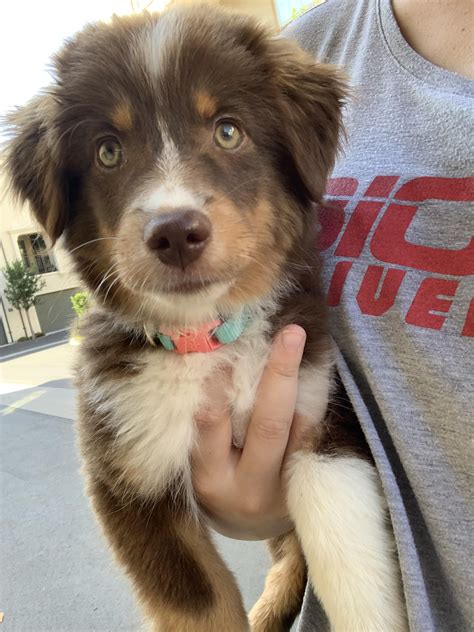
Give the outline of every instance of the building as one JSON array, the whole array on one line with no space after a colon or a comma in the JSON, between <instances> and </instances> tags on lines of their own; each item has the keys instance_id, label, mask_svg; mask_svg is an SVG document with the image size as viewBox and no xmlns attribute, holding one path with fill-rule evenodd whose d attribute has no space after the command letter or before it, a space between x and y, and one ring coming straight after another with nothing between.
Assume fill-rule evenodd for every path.
<instances>
[{"instance_id":1,"label":"building","mask_svg":"<svg viewBox=\"0 0 474 632\"><path fill-rule=\"evenodd\" d=\"M40 274L45 283L44 287L40 290L38 303L28 311L34 334L41 333L45 334L69 328L74 316L69 297L79 290L79 280L73 272L72 264L66 252L58 245L51 250L46 247L45 237L30 214L28 206L22 206L13 201L7 192L4 180L2 179L0 201L0 268L16 260L22 260L29 269ZM28 336L31 336L26 317L10 305L4 294L5 284L4 276L0 273L0 345L11 343L25 336L25 328Z\"/></svg>"}]
</instances>

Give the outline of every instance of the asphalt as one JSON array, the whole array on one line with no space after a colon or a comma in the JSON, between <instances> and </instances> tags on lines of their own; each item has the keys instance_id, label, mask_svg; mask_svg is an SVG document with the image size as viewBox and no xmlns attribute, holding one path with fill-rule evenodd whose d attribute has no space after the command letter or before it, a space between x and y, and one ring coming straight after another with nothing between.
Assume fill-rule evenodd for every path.
<instances>
[{"instance_id":1,"label":"asphalt","mask_svg":"<svg viewBox=\"0 0 474 632\"><path fill-rule=\"evenodd\" d=\"M2 364L3 394L0 399L0 610L4 615L0 632L115 632L144 630L127 582L112 560L93 518L88 501L84 496L78 458L74 445L74 394L71 387L71 367L74 353L72 348L64 344L60 347L47 348L30 356L16 358ZM263 586L268 564L268 556L263 544L234 541L216 535L217 544L228 564L237 577L247 609L255 602Z\"/></svg>"}]
</instances>

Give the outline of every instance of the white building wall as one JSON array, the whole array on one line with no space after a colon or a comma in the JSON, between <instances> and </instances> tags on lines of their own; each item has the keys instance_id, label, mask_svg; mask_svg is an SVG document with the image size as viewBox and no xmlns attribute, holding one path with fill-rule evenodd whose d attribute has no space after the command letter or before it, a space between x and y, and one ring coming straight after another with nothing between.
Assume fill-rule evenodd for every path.
<instances>
[{"instance_id":1,"label":"white building wall","mask_svg":"<svg viewBox=\"0 0 474 632\"><path fill-rule=\"evenodd\" d=\"M0 268L4 267L7 262L11 263L16 260L22 259L17 240L20 235L35 233L41 233L47 243L46 235L33 218L27 205L20 205L10 196L5 185L5 179L0 179ZM44 287L40 290L39 295L75 288L81 284L78 278L74 273L72 262L69 256L59 243L51 251L57 271L40 275L45 282ZM25 335L18 310L14 309L8 302L4 294L5 284L4 276L0 273L0 291L7 314L8 322L14 342ZM29 313L32 326L36 334L41 330L34 306ZM2 309L0 307L0 313L8 340L11 342L7 323Z\"/></svg>"}]
</instances>

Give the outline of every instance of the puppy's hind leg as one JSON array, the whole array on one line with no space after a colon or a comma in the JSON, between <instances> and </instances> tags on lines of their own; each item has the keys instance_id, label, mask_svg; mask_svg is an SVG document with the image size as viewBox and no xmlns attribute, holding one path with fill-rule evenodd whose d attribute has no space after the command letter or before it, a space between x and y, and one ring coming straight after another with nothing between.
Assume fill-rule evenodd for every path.
<instances>
[{"instance_id":1,"label":"puppy's hind leg","mask_svg":"<svg viewBox=\"0 0 474 632\"><path fill-rule=\"evenodd\" d=\"M361 632L404 632L408 629L400 575L393 536L389 526L386 505L376 470L368 461L355 456L331 456L300 451L291 458L288 470L288 506L305 554L310 581L326 612L333 632L347 632L352 629Z\"/></svg>"},{"instance_id":2,"label":"puppy's hind leg","mask_svg":"<svg viewBox=\"0 0 474 632\"><path fill-rule=\"evenodd\" d=\"M249 618L252 632L288 632L300 610L306 583L306 565L300 545L294 530L284 535L267 542L274 563L267 574L264 591L250 613Z\"/></svg>"}]
</instances>

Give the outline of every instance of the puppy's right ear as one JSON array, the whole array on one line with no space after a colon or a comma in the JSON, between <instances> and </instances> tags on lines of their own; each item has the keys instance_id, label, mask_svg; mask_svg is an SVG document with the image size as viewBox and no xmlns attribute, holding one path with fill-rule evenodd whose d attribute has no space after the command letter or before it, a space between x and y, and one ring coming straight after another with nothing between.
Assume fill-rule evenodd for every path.
<instances>
[{"instance_id":1,"label":"puppy's right ear","mask_svg":"<svg viewBox=\"0 0 474 632\"><path fill-rule=\"evenodd\" d=\"M41 95L9 115L6 122L11 138L6 147L6 170L11 182L11 188L16 197L23 202L28 201L36 218L44 228L52 243L57 240L65 228L68 212L67 178L61 173L60 164L59 147L54 126L54 119L56 104L53 97L49 95Z\"/></svg>"},{"instance_id":2,"label":"puppy's right ear","mask_svg":"<svg viewBox=\"0 0 474 632\"><path fill-rule=\"evenodd\" d=\"M323 199L328 176L334 165L340 140L343 135L342 113L348 92L345 77L333 66L317 63L310 55L299 48L295 42L281 38L276 38L270 41L267 57L273 65L273 76L277 86L279 95L277 103L280 107L282 138L295 166L296 170L312 201L319 202Z\"/></svg>"}]
</instances>

